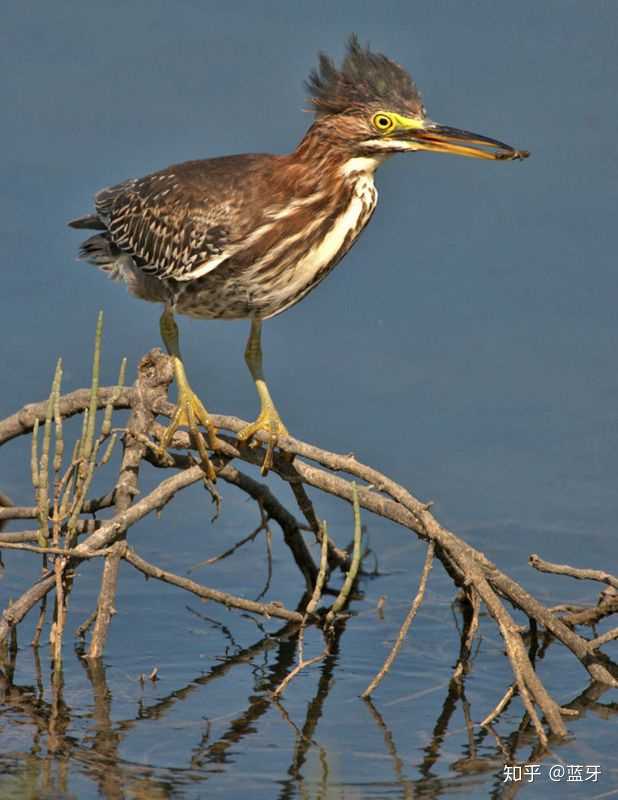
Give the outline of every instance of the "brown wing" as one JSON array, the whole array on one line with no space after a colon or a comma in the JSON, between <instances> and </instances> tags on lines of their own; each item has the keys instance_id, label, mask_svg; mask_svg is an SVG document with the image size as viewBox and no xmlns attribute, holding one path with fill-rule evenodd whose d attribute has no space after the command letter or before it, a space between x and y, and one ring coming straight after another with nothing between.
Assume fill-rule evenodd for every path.
<instances>
[{"instance_id":1,"label":"brown wing","mask_svg":"<svg viewBox=\"0 0 618 800\"><path fill-rule=\"evenodd\" d=\"M210 271L236 251L254 222L250 213L257 204L251 203L251 175L263 173L264 161L273 157L257 155L243 155L183 163L140 179L134 179L100 191L95 198L97 215L104 223L114 244L132 256L141 269L158 277L184 280Z\"/></svg>"}]
</instances>

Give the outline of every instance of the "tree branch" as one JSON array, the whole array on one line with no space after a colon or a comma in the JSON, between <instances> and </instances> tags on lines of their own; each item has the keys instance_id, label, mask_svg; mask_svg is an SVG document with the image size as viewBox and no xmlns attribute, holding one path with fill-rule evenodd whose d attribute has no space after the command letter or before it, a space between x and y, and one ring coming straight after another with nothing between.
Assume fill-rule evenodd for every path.
<instances>
[{"instance_id":1,"label":"tree branch","mask_svg":"<svg viewBox=\"0 0 618 800\"><path fill-rule=\"evenodd\" d=\"M618 577L601 570L576 568L565 564L557 564L545 561L536 554L530 554L528 562L534 569L546 573L565 575L580 580L590 580L602 582L618 590Z\"/></svg>"},{"instance_id":2,"label":"tree branch","mask_svg":"<svg viewBox=\"0 0 618 800\"><path fill-rule=\"evenodd\" d=\"M606 572L551 564L531 555L533 568L609 584L596 607L565 612L561 617L544 606L480 552L438 523L429 506L391 479L349 455L335 454L289 437L280 440L271 470L290 486L300 510L317 540L324 543L319 574L296 520L267 487L237 469L230 461L234 459L260 467L265 450L238 444L232 436L219 434L219 446L212 459L220 479L239 488L257 501L267 518L276 520L304 578L308 595L326 581L327 561L348 569L347 593L354 577L349 554L336 547L326 535L307 492L309 486L352 504L356 494L359 507L402 526L428 543L428 552L417 594L391 654L393 659L422 600L432 557L437 557L453 580L472 599L474 610L466 648L477 627L480 600L484 604L503 636L519 694L541 743L548 742L536 706L543 715L551 733L562 736L566 733L559 708L538 679L520 631L502 600L506 600L569 648L595 680L618 687L616 668L598 648L615 638L616 629L588 641L573 630L574 625L589 624L618 611L618 578ZM0 546L33 550L62 557L63 571L73 571L83 558L106 556L106 562L89 656L101 656L113 607L119 563L122 558L147 575L234 608L302 623L306 616L273 603L261 603L231 596L161 569L143 560L124 542L128 529L153 511L159 511L179 492L204 478L204 470L191 459L189 435L179 430L170 447L186 449L187 454L166 457L148 437L160 435L162 427L155 419L156 414L171 416L175 407L165 399L172 372L169 358L155 349L143 359L135 388L108 387L80 390L54 399L56 426L62 419L84 411L85 450L93 452L94 408L106 406L106 421L113 408L133 408L125 439L122 466L114 489L101 498L88 500L84 497L91 478L81 484L84 496L71 513L69 531L88 534L80 543L65 550L56 546L63 519L56 491L53 504L46 493L40 505L0 508L0 528L6 519L40 519L40 530L1 534ZM30 431L47 417L43 459L47 463L51 403L47 401L26 406L0 424L0 444ZM54 586L57 576L50 570L5 611L0 622L0 642ZM178 470L145 496L135 501L140 463L145 459L163 469ZM215 427L236 433L247 423L232 416L211 415ZM84 515L113 505L116 511L111 518L99 521L84 519ZM45 542L47 521L52 521L53 547L33 547L32 541ZM360 563L360 536L356 536L354 566ZM82 466L93 470L96 466L94 456ZM256 437L262 444L268 441L267 433ZM0 507L11 503L0 495Z\"/></svg>"},{"instance_id":3,"label":"tree branch","mask_svg":"<svg viewBox=\"0 0 618 800\"><path fill-rule=\"evenodd\" d=\"M425 560L421 575L417 592L401 627L396 640L381 668L361 695L365 699L369 698L382 681L394 662L406 637L411 624L415 617L422 603L424 597L428 576L433 562L434 550L434 544L432 540L428 546Z\"/></svg>"},{"instance_id":4,"label":"tree branch","mask_svg":"<svg viewBox=\"0 0 618 800\"><path fill-rule=\"evenodd\" d=\"M261 603L249 600L201 585L189 579L181 577L153 565L138 556L134 550L128 548L123 556L125 560L148 577L152 577L190 592L203 599L213 600L226 606L236 608L253 613L259 614L268 618L273 617L289 621L302 623L304 618L301 613L289 610L277 603Z\"/></svg>"},{"instance_id":5,"label":"tree branch","mask_svg":"<svg viewBox=\"0 0 618 800\"><path fill-rule=\"evenodd\" d=\"M31 432L35 421L44 422L47 410L48 400L25 405L16 413L0 422L0 445L14 438ZM79 389L60 398L59 405L60 416L67 418L83 412L89 406L90 398L90 389ZM114 399L114 409L128 409L131 404L132 389L112 386L100 388L96 396L97 408L104 408L110 400Z\"/></svg>"}]
</instances>

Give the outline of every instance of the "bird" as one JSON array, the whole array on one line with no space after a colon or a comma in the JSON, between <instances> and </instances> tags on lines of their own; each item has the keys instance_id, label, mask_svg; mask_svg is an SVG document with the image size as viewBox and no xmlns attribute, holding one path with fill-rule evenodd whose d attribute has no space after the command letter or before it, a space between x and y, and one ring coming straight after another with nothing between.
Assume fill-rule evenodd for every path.
<instances>
[{"instance_id":1,"label":"bird","mask_svg":"<svg viewBox=\"0 0 618 800\"><path fill-rule=\"evenodd\" d=\"M497 161L523 159L530 155L498 140L434 122L428 116L418 89L405 67L350 36L340 67L323 52L305 84L314 120L296 148L289 154L240 154L184 162L98 191L94 199L94 212L68 222L71 227L97 231L80 246L79 257L126 284L131 295L163 305L159 331L173 363L178 396L171 422L158 444L166 452L178 427L186 425L209 478L217 477L207 450L216 450L219 441L208 412L188 381L180 349L176 314L202 319L248 319L251 325L244 355L261 403L258 418L237 434L238 441L256 445L254 436L259 430L267 433L267 446L261 469L263 475L273 466L273 451L281 439L289 435L272 398L264 375L261 339L262 323L294 306L319 285L348 252L372 217L378 197L374 181L375 169L395 154L428 151Z\"/></svg>"}]
</instances>

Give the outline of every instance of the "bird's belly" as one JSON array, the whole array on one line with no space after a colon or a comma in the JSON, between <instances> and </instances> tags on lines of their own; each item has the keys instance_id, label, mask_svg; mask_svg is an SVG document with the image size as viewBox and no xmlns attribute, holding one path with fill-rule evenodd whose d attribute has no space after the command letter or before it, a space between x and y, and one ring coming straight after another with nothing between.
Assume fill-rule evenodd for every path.
<instances>
[{"instance_id":1,"label":"bird's belly","mask_svg":"<svg viewBox=\"0 0 618 800\"><path fill-rule=\"evenodd\" d=\"M377 193L371 179L363 175L364 180L358 180L347 207L334 221L318 221L309 235L307 231L297 232L280 242L252 264L239 266L233 259L220 265L212 272L184 284L177 284L175 307L178 312L192 317L237 319L256 316L264 319L277 315L301 300L323 280L350 248L371 217L377 201Z\"/></svg>"}]
</instances>

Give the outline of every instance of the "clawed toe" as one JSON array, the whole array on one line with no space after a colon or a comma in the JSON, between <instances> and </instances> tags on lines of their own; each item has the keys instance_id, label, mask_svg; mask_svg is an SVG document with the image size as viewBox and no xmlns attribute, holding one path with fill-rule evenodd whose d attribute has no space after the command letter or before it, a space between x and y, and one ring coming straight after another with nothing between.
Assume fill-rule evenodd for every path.
<instances>
[{"instance_id":1,"label":"clawed toe","mask_svg":"<svg viewBox=\"0 0 618 800\"><path fill-rule=\"evenodd\" d=\"M181 393L173 417L160 442L161 450L166 453L172 442L174 435L181 425L187 427L192 446L198 451L201 464L209 480L214 482L216 478L216 473L208 454L208 447L215 450L219 444L216 435L216 430L212 424L205 408L197 396L190 389ZM206 432L206 440L200 430L199 425L203 427Z\"/></svg>"},{"instance_id":2,"label":"clawed toe","mask_svg":"<svg viewBox=\"0 0 618 800\"><path fill-rule=\"evenodd\" d=\"M274 407L268 407L262 411L256 421L246 426L237 435L238 442L249 442L249 447L255 447L260 443L256 440L250 441L257 431L263 431L268 434L269 438L266 446L266 453L261 466L261 474L265 476L272 467L273 463L273 452L280 438L285 437L289 435L287 430Z\"/></svg>"}]
</instances>

